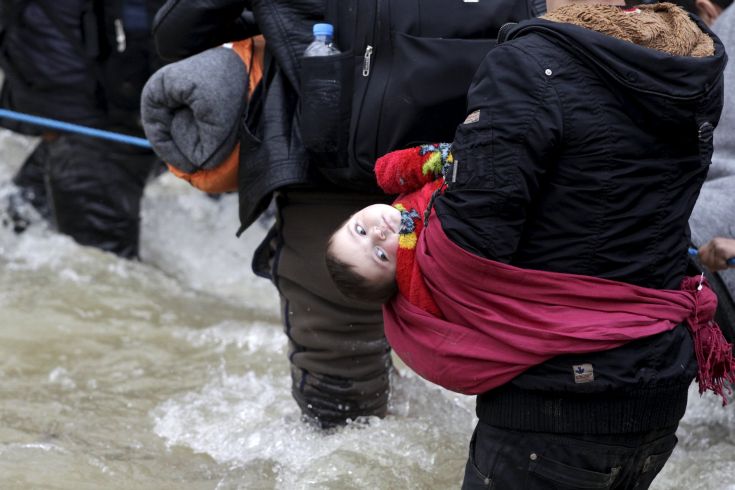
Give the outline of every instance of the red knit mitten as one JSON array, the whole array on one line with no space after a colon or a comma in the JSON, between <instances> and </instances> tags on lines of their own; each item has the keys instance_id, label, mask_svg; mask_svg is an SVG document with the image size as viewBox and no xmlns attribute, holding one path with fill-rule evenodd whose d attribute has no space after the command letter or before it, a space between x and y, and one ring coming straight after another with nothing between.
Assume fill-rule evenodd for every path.
<instances>
[{"instance_id":1,"label":"red knit mitten","mask_svg":"<svg viewBox=\"0 0 735 490\"><path fill-rule=\"evenodd\" d=\"M380 187L388 194L399 194L416 190L439 177L445 159L440 149L440 145L423 145L391 152L381 157L376 161L375 168L376 179Z\"/></svg>"}]
</instances>

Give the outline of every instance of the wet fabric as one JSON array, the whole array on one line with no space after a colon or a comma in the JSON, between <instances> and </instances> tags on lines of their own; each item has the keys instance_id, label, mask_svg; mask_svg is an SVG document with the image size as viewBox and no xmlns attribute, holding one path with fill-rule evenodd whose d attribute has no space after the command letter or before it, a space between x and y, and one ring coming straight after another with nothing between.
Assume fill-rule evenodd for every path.
<instances>
[{"instance_id":1,"label":"wet fabric","mask_svg":"<svg viewBox=\"0 0 735 490\"><path fill-rule=\"evenodd\" d=\"M155 0L125 2L77 0L66 2L41 0L23 1L4 2L2 13L6 27L0 45L0 65L7 76L2 95L2 104L14 110L134 136L142 135L139 112L140 92L146 79L160 62L151 48L150 13L161 4ZM40 210L41 187L48 203L50 220L59 230L85 245L95 246L127 258L136 257L138 248L138 215L144 183L154 163L154 155L150 150L69 134L52 141L55 135L48 135L15 179L20 189L19 198L26 198ZM36 133L39 127L12 127ZM122 18L134 20L130 25L120 24Z\"/></svg>"},{"instance_id":2,"label":"wet fabric","mask_svg":"<svg viewBox=\"0 0 735 490\"><path fill-rule=\"evenodd\" d=\"M60 232L68 235L82 245L93 246L126 258L136 258L138 253L140 202L146 180L157 160L151 151L124 145L71 136L63 136L49 145L48 155L48 183L49 201L52 213L52 222Z\"/></svg>"},{"instance_id":3,"label":"wet fabric","mask_svg":"<svg viewBox=\"0 0 735 490\"><path fill-rule=\"evenodd\" d=\"M384 416L387 409L391 365L390 348L383 334L382 315L379 304L360 303L342 296L334 287L325 265L326 237L354 212L386 196L291 191L280 194L277 200L277 217L276 232L260 249L257 258L262 267L266 262L264 254L269 255L270 271L260 269L260 273L270 275L280 294L284 328L289 340L289 359L291 363L292 394L305 417L324 428L340 425L361 416Z\"/></svg>"}]
</instances>

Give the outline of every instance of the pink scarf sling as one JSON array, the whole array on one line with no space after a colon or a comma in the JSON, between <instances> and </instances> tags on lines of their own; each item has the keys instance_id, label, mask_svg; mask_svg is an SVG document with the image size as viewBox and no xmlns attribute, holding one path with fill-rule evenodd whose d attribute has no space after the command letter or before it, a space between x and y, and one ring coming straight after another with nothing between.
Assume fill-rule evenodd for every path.
<instances>
[{"instance_id":1,"label":"pink scarf sling","mask_svg":"<svg viewBox=\"0 0 735 490\"><path fill-rule=\"evenodd\" d=\"M532 367L560 354L597 352L614 348L633 340L667 331L686 320L692 334L699 368L697 377L700 393L708 389L721 396L725 405L724 381L735 381L732 349L713 320L717 302L716 295L699 276L684 278L680 290L659 290L588 276L523 269L483 258L466 251L448 239L435 215L431 215L429 224L419 238L416 259L428 288L444 317L440 318L418 308L400 295L384 306L385 333L393 349L406 364L422 377L448 389L465 394L479 394L500 386Z\"/></svg>"}]
</instances>

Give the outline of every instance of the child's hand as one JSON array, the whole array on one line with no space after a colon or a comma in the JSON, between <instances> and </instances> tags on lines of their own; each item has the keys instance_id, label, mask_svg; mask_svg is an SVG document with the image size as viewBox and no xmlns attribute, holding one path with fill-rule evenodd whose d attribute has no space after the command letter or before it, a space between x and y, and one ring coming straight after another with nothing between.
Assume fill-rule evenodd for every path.
<instances>
[{"instance_id":1,"label":"child's hand","mask_svg":"<svg viewBox=\"0 0 735 490\"><path fill-rule=\"evenodd\" d=\"M420 188L425 184L440 177L443 167L449 158L449 144L442 144L424 145L391 152L381 157L376 161L375 168L376 179L380 187L388 194L399 194L416 190Z\"/></svg>"},{"instance_id":2,"label":"child's hand","mask_svg":"<svg viewBox=\"0 0 735 490\"><path fill-rule=\"evenodd\" d=\"M718 237L713 239L698 250L700 262L711 271L717 271L726 269L729 267L735 267L735 239Z\"/></svg>"}]
</instances>

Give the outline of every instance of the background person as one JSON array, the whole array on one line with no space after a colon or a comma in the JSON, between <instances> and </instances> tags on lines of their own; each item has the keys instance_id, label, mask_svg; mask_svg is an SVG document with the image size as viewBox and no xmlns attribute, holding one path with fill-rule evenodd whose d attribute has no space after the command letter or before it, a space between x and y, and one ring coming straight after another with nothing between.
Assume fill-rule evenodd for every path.
<instances>
[{"instance_id":1,"label":"background person","mask_svg":"<svg viewBox=\"0 0 735 490\"><path fill-rule=\"evenodd\" d=\"M735 257L735 239L718 237L708 242L699 249L699 257L702 264L712 271L721 271L726 269L735 267L735 263L732 262Z\"/></svg>"},{"instance_id":2,"label":"background person","mask_svg":"<svg viewBox=\"0 0 735 490\"><path fill-rule=\"evenodd\" d=\"M152 47L150 27L152 15L162 2L142 0L98 1L4 0L1 12L4 31L0 44L0 64L5 76L0 106L25 113L137 136L142 136L139 112L140 92L147 78L160 64ZM21 192L11 199L9 211L17 231L24 229L29 218L23 210L23 202L29 202L60 231L84 245L94 246L126 258L137 258L138 250L140 202L146 180L157 159L151 150L73 134L61 134L5 121L8 128L41 135L41 141L13 180Z\"/></svg>"},{"instance_id":3,"label":"background person","mask_svg":"<svg viewBox=\"0 0 735 490\"><path fill-rule=\"evenodd\" d=\"M735 65L731 60L724 70L724 84L725 88L722 115L713 135L713 146L712 163L690 218L691 238L693 245L700 248L716 237L735 238L735 201L732 196L735 189ZM735 340L735 271L729 268L718 270L715 263L705 264L705 274L719 298L717 321L730 341ZM716 3L721 7L729 5L714 21L711 28L720 38L728 53L735 51L735 10L727 0ZM699 5L708 0L701 0L695 4Z\"/></svg>"},{"instance_id":4,"label":"background person","mask_svg":"<svg viewBox=\"0 0 735 490\"><path fill-rule=\"evenodd\" d=\"M732 0L677 0L673 2L690 12L699 16L708 26L712 26L716 20L728 6L732 4Z\"/></svg>"}]
</instances>

